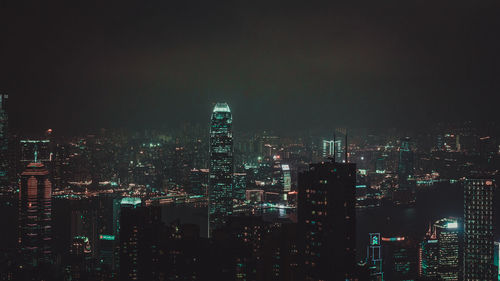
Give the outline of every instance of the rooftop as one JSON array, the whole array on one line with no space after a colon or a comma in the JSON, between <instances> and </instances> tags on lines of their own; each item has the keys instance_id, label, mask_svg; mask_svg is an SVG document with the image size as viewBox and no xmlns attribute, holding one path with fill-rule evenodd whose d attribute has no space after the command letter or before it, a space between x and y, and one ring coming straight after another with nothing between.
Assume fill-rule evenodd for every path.
<instances>
[{"instance_id":1,"label":"rooftop","mask_svg":"<svg viewBox=\"0 0 500 281\"><path fill-rule=\"evenodd\" d=\"M213 111L214 112L231 112L229 107L227 103L217 103L214 108Z\"/></svg>"}]
</instances>

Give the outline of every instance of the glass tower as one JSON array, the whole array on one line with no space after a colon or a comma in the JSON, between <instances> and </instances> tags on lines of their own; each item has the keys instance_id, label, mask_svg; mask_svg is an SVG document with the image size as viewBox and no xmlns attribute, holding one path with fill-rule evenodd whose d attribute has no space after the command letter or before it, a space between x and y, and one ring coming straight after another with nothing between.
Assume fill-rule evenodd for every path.
<instances>
[{"instance_id":1,"label":"glass tower","mask_svg":"<svg viewBox=\"0 0 500 281\"><path fill-rule=\"evenodd\" d=\"M208 190L209 202L209 236L213 229L217 228L224 223L225 217L232 213L233 199L233 147L232 124L232 115L229 107L227 103L217 103L214 108L211 118L210 131L210 148L209 146L210 158L209 191Z\"/></svg>"},{"instance_id":2,"label":"glass tower","mask_svg":"<svg viewBox=\"0 0 500 281\"><path fill-rule=\"evenodd\" d=\"M463 263L464 267L464 276L463 280L494 280L497 278L494 266L494 247L493 224L493 203L494 181L490 179L467 179L465 183L464 192L464 258Z\"/></svg>"},{"instance_id":3,"label":"glass tower","mask_svg":"<svg viewBox=\"0 0 500 281\"><path fill-rule=\"evenodd\" d=\"M44 263L51 263L52 252L51 249L51 203L52 185L49 179L49 172L42 163L35 162L28 165L24 172L21 175L19 194L19 242L20 250L28 266L36 267Z\"/></svg>"},{"instance_id":4,"label":"glass tower","mask_svg":"<svg viewBox=\"0 0 500 281\"><path fill-rule=\"evenodd\" d=\"M459 261L460 230L457 220L450 218L445 218L435 222L435 235L438 241L438 245L439 249L438 254L438 272L440 277L444 280L449 280L458 281L460 272Z\"/></svg>"}]
</instances>

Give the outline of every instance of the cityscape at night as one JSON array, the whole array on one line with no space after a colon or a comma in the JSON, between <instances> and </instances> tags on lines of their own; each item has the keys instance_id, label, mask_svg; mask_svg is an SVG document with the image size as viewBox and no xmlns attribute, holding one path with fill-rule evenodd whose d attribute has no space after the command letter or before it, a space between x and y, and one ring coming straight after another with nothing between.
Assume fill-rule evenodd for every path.
<instances>
[{"instance_id":1,"label":"cityscape at night","mask_svg":"<svg viewBox=\"0 0 500 281\"><path fill-rule=\"evenodd\" d=\"M88 1L81 3L70 1L0 1L0 218L0 281L106 281L229 280L252 281L500 281L500 93L500 2L447 1L432 3L398 1L353 3L294 1Z\"/></svg>"}]
</instances>

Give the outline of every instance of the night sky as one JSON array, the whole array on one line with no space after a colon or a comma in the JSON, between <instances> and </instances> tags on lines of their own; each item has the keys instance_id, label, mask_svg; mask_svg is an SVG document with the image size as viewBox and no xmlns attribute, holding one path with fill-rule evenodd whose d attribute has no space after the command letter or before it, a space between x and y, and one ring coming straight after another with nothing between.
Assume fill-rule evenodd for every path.
<instances>
[{"instance_id":1,"label":"night sky","mask_svg":"<svg viewBox=\"0 0 500 281\"><path fill-rule=\"evenodd\" d=\"M0 91L8 92L10 97L11 122L14 129L26 130L50 127L63 132L89 128L111 127L132 128L165 128L178 126L182 122L208 124L213 101L227 101L232 108L236 130L265 129L288 130L312 128L390 126L419 126L430 122L471 119L499 121L500 69L500 1L343 1L351 4L309 1L74 1L0 1Z\"/></svg>"}]
</instances>

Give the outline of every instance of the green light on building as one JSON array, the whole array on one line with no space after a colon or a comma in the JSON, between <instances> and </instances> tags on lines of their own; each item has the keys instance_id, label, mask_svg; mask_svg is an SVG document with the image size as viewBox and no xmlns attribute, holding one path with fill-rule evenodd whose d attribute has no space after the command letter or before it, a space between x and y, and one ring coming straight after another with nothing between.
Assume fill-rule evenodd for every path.
<instances>
[{"instance_id":1,"label":"green light on building","mask_svg":"<svg viewBox=\"0 0 500 281\"><path fill-rule=\"evenodd\" d=\"M114 241L115 240L115 236L113 235L107 235L101 234L100 236L99 234L99 239L102 240Z\"/></svg>"}]
</instances>

